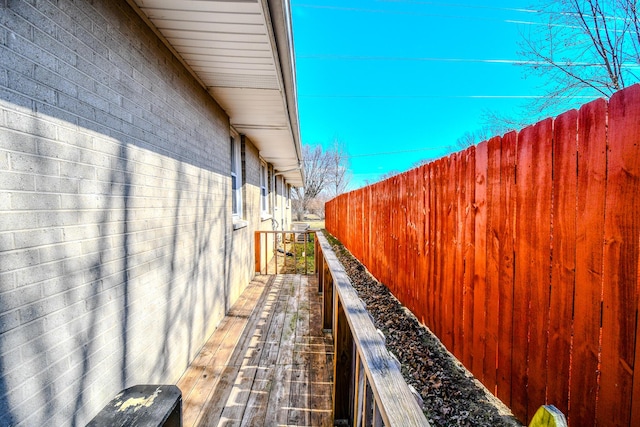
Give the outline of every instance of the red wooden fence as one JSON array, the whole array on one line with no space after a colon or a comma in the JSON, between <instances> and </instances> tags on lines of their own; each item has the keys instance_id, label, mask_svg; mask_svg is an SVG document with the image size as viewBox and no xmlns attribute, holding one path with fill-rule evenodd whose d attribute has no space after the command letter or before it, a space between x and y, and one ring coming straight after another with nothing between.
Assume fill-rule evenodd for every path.
<instances>
[{"instance_id":1,"label":"red wooden fence","mask_svg":"<svg viewBox=\"0 0 640 427\"><path fill-rule=\"evenodd\" d=\"M528 421L541 404L554 404L567 415L570 425L640 426L640 346L639 323L640 273L640 84L616 93L609 101L597 100L553 119L544 120L517 133L512 132L373 185L337 197L326 205L326 227L381 281L494 393L523 421Z\"/></svg>"}]
</instances>

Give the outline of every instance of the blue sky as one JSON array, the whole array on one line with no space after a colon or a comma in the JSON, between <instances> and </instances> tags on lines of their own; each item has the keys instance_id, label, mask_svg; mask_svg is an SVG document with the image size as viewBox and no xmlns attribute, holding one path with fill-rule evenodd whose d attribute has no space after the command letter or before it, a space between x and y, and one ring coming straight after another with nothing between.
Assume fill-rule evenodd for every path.
<instances>
[{"instance_id":1,"label":"blue sky","mask_svg":"<svg viewBox=\"0 0 640 427\"><path fill-rule=\"evenodd\" d=\"M329 145L336 138L344 143L348 151L353 175L351 188L362 186L365 180L376 181L380 175L393 170L404 171L420 159L435 159L457 150L451 146L466 132L482 128L482 111L489 110L510 115L527 101L528 96L541 95L541 81L531 76L526 77L525 68L513 64L512 60L520 60L517 43L523 31L544 27L532 23L544 21L544 16L531 11L531 1L503 0L462 0L458 3L401 0L387 1L293 0L292 7L301 135L303 143Z\"/></svg>"}]
</instances>

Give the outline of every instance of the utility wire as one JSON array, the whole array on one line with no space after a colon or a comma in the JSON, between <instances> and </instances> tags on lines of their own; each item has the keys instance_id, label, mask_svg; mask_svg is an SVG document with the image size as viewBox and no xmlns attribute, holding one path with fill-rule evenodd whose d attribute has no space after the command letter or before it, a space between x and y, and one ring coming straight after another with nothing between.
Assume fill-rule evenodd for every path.
<instances>
[{"instance_id":1,"label":"utility wire","mask_svg":"<svg viewBox=\"0 0 640 427\"><path fill-rule=\"evenodd\" d=\"M453 3L447 3L428 1L406 0L376 0L377 2L382 3L410 4L421 5L425 5L445 7L463 8L474 9L484 9L504 11L514 12L529 13L540 13L543 11L532 9L514 8L493 6L481 5L476 5Z\"/></svg>"},{"instance_id":2,"label":"utility wire","mask_svg":"<svg viewBox=\"0 0 640 427\"><path fill-rule=\"evenodd\" d=\"M580 26L574 25L551 23L547 21L543 22L508 19L503 19L491 17L449 15L412 11L404 11L384 9L369 9L354 7L323 5L319 5L299 3L291 5L294 7L312 9L336 10L340 11L385 14L408 15L430 17L444 19L486 21L494 21L512 24L570 28L580 29ZM476 6L455 4L446 6L469 8L482 8L524 13L530 13L552 15L575 15L574 13L555 11L548 11L524 9L505 8L486 6ZM615 16L608 16L606 19L627 21L627 18L623 18ZM594 18L594 15L584 14L588 18ZM424 2L428 4L431 2Z\"/></svg>"},{"instance_id":3,"label":"utility wire","mask_svg":"<svg viewBox=\"0 0 640 427\"><path fill-rule=\"evenodd\" d=\"M446 146L441 146L425 147L414 149L403 150L384 152L367 153L359 154L345 154L344 157L349 158L356 158L377 156L403 154L413 152L427 151L434 150L449 150L452 146L448 145ZM312 162L312 159L303 159L304 162Z\"/></svg>"},{"instance_id":4,"label":"utility wire","mask_svg":"<svg viewBox=\"0 0 640 427\"><path fill-rule=\"evenodd\" d=\"M519 23L539 25L548 25L548 23L542 23L534 22L509 20L491 17L467 16L453 15L437 14L425 12L392 10L386 9L367 9L355 7L322 5L318 5L297 3L292 5L293 8L317 9L324 10L334 10L347 12L351 12L394 15L406 15L438 18L445 19L453 19L457 20L464 19L482 21L494 21L510 23Z\"/></svg>"},{"instance_id":5,"label":"utility wire","mask_svg":"<svg viewBox=\"0 0 640 427\"><path fill-rule=\"evenodd\" d=\"M543 61L503 59L454 58L420 57L398 57L376 56L348 55L330 54L304 54L300 55L296 55L296 59L326 60L355 61L387 61L408 62L412 61L423 62L441 62L482 63L504 64L517 65L527 65L548 66L549 64ZM605 65L601 63L583 62L574 62L569 61L565 62L557 62L556 64L562 66L599 67ZM626 68L639 68L640 64L628 62L620 65Z\"/></svg>"},{"instance_id":6,"label":"utility wire","mask_svg":"<svg viewBox=\"0 0 640 427\"><path fill-rule=\"evenodd\" d=\"M444 99L529 99L545 99L549 98L560 99L583 99L592 100L598 98L598 96L590 96L586 95L574 96L528 95L448 95L444 94L440 95L359 95L337 94L298 94L298 98L334 98L357 99Z\"/></svg>"},{"instance_id":7,"label":"utility wire","mask_svg":"<svg viewBox=\"0 0 640 427\"><path fill-rule=\"evenodd\" d=\"M447 3L429 1L409 0L376 0L376 2L383 3L389 3L419 5L427 5L439 7L465 8L468 9L484 9L532 14L560 15L569 16L576 16L580 14L573 12L566 12L559 10L526 9L522 8L514 8L494 6ZM613 16L605 16L605 19L614 20L621 20L626 21L629 19L611 15ZM593 18L596 16L586 13L583 15L589 18Z\"/></svg>"},{"instance_id":8,"label":"utility wire","mask_svg":"<svg viewBox=\"0 0 640 427\"><path fill-rule=\"evenodd\" d=\"M561 10L548 10L504 7L481 5L474 5L454 3L446 3L426 1L400 0L375 0L379 3L425 5L450 8L473 9L481 9L520 13L546 15L563 15L567 16L576 15L578 13L559 11ZM293 3L292 7L308 8L313 9L339 10L346 11L372 13L380 13L409 15L430 16L443 16L430 13L411 11L406 11L387 9L369 9L357 7L322 5L303 3ZM501 20L497 18L482 18L475 16L447 16L453 18L460 18L490 20ZM613 16L605 16L606 19L616 20L627 19L612 15ZM592 18L595 16L585 12L584 16ZM537 22L529 22L533 24L540 24Z\"/></svg>"}]
</instances>

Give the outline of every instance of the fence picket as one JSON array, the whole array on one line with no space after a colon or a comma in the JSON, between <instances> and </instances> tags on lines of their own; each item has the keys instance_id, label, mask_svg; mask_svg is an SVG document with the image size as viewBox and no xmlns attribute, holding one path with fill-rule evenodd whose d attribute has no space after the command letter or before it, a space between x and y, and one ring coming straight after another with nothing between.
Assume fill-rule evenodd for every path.
<instances>
[{"instance_id":1,"label":"fence picket","mask_svg":"<svg viewBox=\"0 0 640 427\"><path fill-rule=\"evenodd\" d=\"M499 223L500 203L501 147L501 137L494 137L488 141L487 190L487 239L486 243L487 251L486 276L486 298L484 302L486 313L484 353L484 379L483 383L492 393L496 395L497 375L497 353L499 314L499 287L500 243Z\"/></svg>"},{"instance_id":2,"label":"fence picket","mask_svg":"<svg viewBox=\"0 0 640 427\"><path fill-rule=\"evenodd\" d=\"M480 381L484 381L484 347L486 330L485 325L486 309L485 305L486 299L487 232L487 179L488 157L488 145L486 141L479 144L476 149L475 188L474 210L475 214L474 220L475 226L475 249L473 295L473 339L472 343L473 359L471 371Z\"/></svg>"},{"instance_id":3,"label":"fence picket","mask_svg":"<svg viewBox=\"0 0 640 427\"><path fill-rule=\"evenodd\" d=\"M528 341L526 349L526 382L527 412L518 415L525 419L530 418L540 406L545 403L545 391L547 360L547 331L549 311L549 302L551 241L552 163L552 139L553 123L552 119L547 119L522 131L522 144L518 144L518 153L523 146L523 151L528 151L530 162L525 168L519 156L517 161L518 179L518 188L524 190L517 193L526 195L519 202L523 216L519 216L518 240L520 244L516 267L516 285L527 285L528 309L526 313L526 324L528 328ZM526 182L519 182L522 176Z\"/></svg>"},{"instance_id":4,"label":"fence picket","mask_svg":"<svg viewBox=\"0 0 640 427\"><path fill-rule=\"evenodd\" d=\"M499 288L498 293L499 305L498 350L497 395L506 405L511 406L511 392L513 337L514 295L514 233L516 197L516 158L517 132L512 132L505 135L502 140L501 151L501 180L499 226L500 243L499 260Z\"/></svg>"},{"instance_id":5,"label":"fence picket","mask_svg":"<svg viewBox=\"0 0 640 427\"><path fill-rule=\"evenodd\" d=\"M411 226L406 228L408 229L408 240L407 245L408 249L407 264L408 269L407 273L408 277L408 283L413 283L413 286L408 287L409 297L409 302L408 306L413 313L417 309L416 300L416 264L419 259L417 231L416 222L418 218L416 207L418 196L417 185L416 180L417 170L413 169L407 174L408 178L407 186L408 190L408 199L407 222Z\"/></svg>"},{"instance_id":6,"label":"fence picket","mask_svg":"<svg viewBox=\"0 0 640 427\"><path fill-rule=\"evenodd\" d=\"M553 151L553 173L552 260L550 302L549 313L548 354L549 364L553 364L553 370L548 370L546 379L547 393L547 402L566 414L568 410L569 382L565 380L570 376L570 355L571 347L573 299L575 283L576 230L577 152L577 110L571 110L556 118L554 124Z\"/></svg>"},{"instance_id":7,"label":"fence picket","mask_svg":"<svg viewBox=\"0 0 640 427\"><path fill-rule=\"evenodd\" d=\"M429 172L430 168L429 165L424 165L421 169L421 173L420 177L422 186L422 197L420 205L422 212L420 221L422 225L422 241L419 242L421 246L422 258L420 264L420 271L421 275L419 283L420 289L419 297L420 311L417 315L422 324L427 324L427 297L429 277L429 260L430 256L429 247L430 234L429 219L429 195L430 187Z\"/></svg>"},{"instance_id":8,"label":"fence picket","mask_svg":"<svg viewBox=\"0 0 640 427\"><path fill-rule=\"evenodd\" d=\"M602 373L600 382L601 390L598 404L597 419L602 425L629 426L632 402L637 409L638 396L632 401L636 333L638 313L638 294L639 278L638 273L640 222L640 156L640 86L637 85L613 95L609 102L609 118L607 180L605 211L605 232L603 309L602 328Z\"/></svg>"},{"instance_id":9,"label":"fence picket","mask_svg":"<svg viewBox=\"0 0 640 427\"><path fill-rule=\"evenodd\" d=\"M434 248L435 253L434 286L434 308L436 335L441 338L444 335L443 314L443 273L445 250L443 231L444 225L446 200L444 196L443 186L445 165L445 159L440 159L436 164L436 197L434 202L435 216L435 226L436 236Z\"/></svg>"},{"instance_id":10,"label":"fence picket","mask_svg":"<svg viewBox=\"0 0 640 427\"><path fill-rule=\"evenodd\" d=\"M465 177L465 199L464 203L465 217L465 243L466 247L465 256L464 288L463 293L463 334L464 341L463 352L463 362L467 367L471 367L473 362L473 314L474 300L473 287L475 271L475 226L474 222L475 218L475 211L474 207L475 195L476 147L473 146L465 151L466 166Z\"/></svg>"},{"instance_id":11,"label":"fence picket","mask_svg":"<svg viewBox=\"0 0 640 427\"><path fill-rule=\"evenodd\" d=\"M436 293L435 292L435 239L436 235L435 212L435 190L437 186L435 172L436 166L435 162L429 165L429 194L428 207L429 215L428 222L429 220L428 233L429 233L428 248L429 257L428 262L427 278L426 301L425 307L428 324L431 328L435 328L436 323L434 303Z\"/></svg>"},{"instance_id":12,"label":"fence picket","mask_svg":"<svg viewBox=\"0 0 640 427\"><path fill-rule=\"evenodd\" d=\"M454 287L453 342L452 352L458 359L462 360L463 355L464 341L463 329L464 325L463 319L464 305L464 271L465 267L464 263L465 257L465 206L464 201L465 175L465 153L462 152L457 155L454 181L456 188L455 197L453 202L456 207L456 214L454 223L456 238L455 237L456 247L455 252L454 277L452 282Z\"/></svg>"},{"instance_id":13,"label":"fence picket","mask_svg":"<svg viewBox=\"0 0 640 427\"><path fill-rule=\"evenodd\" d=\"M581 367L581 375L572 375L570 385L571 400L580 403L569 405L568 422L576 426L587 425L595 419L598 390L598 360L600 341L600 319L602 295L602 283L604 209L606 176L606 125L607 103L601 99L585 105L579 110L578 145L578 173L576 214L576 262L574 308L572 365Z\"/></svg>"},{"instance_id":14,"label":"fence picket","mask_svg":"<svg viewBox=\"0 0 640 427\"><path fill-rule=\"evenodd\" d=\"M453 268L453 258L455 254L454 218L452 196L452 170L455 159L455 154L444 159L442 174L442 184L441 189L443 196L443 205L442 240L443 244L442 271L441 278L442 308L441 321L443 329L440 339L447 348L453 348L453 319L454 315L453 304L453 290L456 285L453 282L454 273Z\"/></svg>"}]
</instances>

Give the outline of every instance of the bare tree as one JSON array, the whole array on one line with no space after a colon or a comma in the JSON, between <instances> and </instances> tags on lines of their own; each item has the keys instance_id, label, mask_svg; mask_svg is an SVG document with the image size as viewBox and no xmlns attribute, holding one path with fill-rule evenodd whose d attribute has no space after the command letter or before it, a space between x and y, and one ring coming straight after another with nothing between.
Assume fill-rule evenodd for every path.
<instances>
[{"instance_id":1,"label":"bare tree","mask_svg":"<svg viewBox=\"0 0 640 427\"><path fill-rule=\"evenodd\" d=\"M510 131L524 127L529 123L520 123L506 117L500 116L496 113L485 112L484 120L486 124L480 128L474 131L468 131L458 138L452 147L454 149L459 150L463 150L473 145L477 145L481 142L486 141L495 136L507 134Z\"/></svg>"},{"instance_id":2,"label":"bare tree","mask_svg":"<svg viewBox=\"0 0 640 427\"><path fill-rule=\"evenodd\" d=\"M310 201L315 198L324 190L328 180L327 170L329 169L329 158L323 151L322 146L318 145L313 146L309 145L303 145L304 176L303 187L299 188L294 188L293 195L293 204L296 215L299 221L303 220L305 211L307 211Z\"/></svg>"},{"instance_id":3,"label":"bare tree","mask_svg":"<svg viewBox=\"0 0 640 427\"><path fill-rule=\"evenodd\" d=\"M382 181L400 174L403 172L395 169L384 173L379 176L378 181Z\"/></svg>"},{"instance_id":4,"label":"bare tree","mask_svg":"<svg viewBox=\"0 0 640 427\"><path fill-rule=\"evenodd\" d=\"M546 23L541 26L529 25L520 43L521 53L526 60L524 64L532 72L548 79L547 95L531 106L537 114L556 114L554 110L559 104L577 96L608 96L639 79L635 72L640 64L640 25L637 7L637 0L554 0L547 3L539 12L546 18Z\"/></svg>"},{"instance_id":5,"label":"bare tree","mask_svg":"<svg viewBox=\"0 0 640 427\"><path fill-rule=\"evenodd\" d=\"M294 188L292 201L298 222L304 219L304 214L310 211L313 204L325 199L327 195L333 197L345 191L350 181L351 176L349 171L348 158L344 143L336 139L330 149L324 151L321 145L303 145L304 171L304 177L303 188ZM319 211L317 207L313 207L313 211Z\"/></svg>"},{"instance_id":6,"label":"bare tree","mask_svg":"<svg viewBox=\"0 0 640 427\"><path fill-rule=\"evenodd\" d=\"M326 153L329 160L328 180L329 182L328 188L330 196L334 197L346 191L351 179L349 168L348 156L345 144L337 138L335 138L331 147Z\"/></svg>"},{"instance_id":7,"label":"bare tree","mask_svg":"<svg viewBox=\"0 0 640 427\"><path fill-rule=\"evenodd\" d=\"M454 147L455 149L462 150L479 143L489 138L492 134L486 126L474 131L467 131L455 141Z\"/></svg>"},{"instance_id":8,"label":"bare tree","mask_svg":"<svg viewBox=\"0 0 640 427\"><path fill-rule=\"evenodd\" d=\"M434 159L430 158L423 158L425 159L421 159L413 163L411 167L413 168L417 168L430 163L434 161Z\"/></svg>"}]
</instances>

